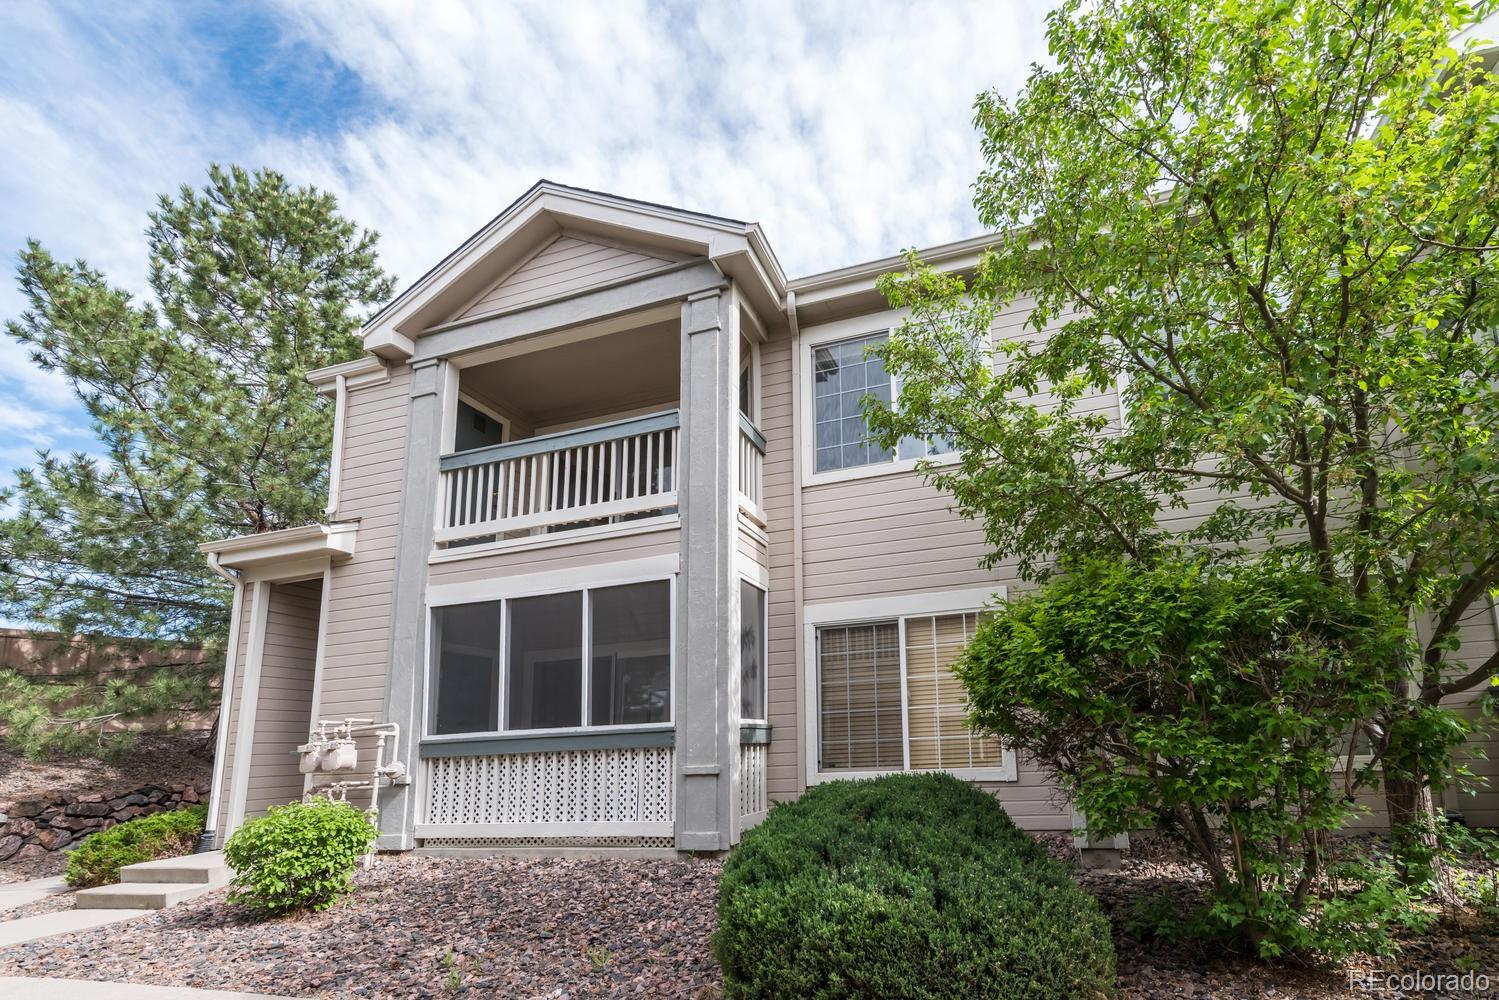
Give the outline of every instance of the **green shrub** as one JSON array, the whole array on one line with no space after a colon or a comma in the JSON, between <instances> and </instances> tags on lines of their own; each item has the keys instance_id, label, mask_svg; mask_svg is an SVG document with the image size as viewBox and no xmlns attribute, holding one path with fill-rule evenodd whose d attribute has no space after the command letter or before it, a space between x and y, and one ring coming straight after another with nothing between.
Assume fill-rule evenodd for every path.
<instances>
[{"instance_id":1,"label":"green shrub","mask_svg":"<svg viewBox=\"0 0 1499 1000\"><path fill-rule=\"evenodd\" d=\"M1377 778L1372 767L1339 770L1350 736L1361 733L1380 745L1367 720L1380 716L1410 661L1408 623L1375 597L1362 597L1299 568L1266 559L1242 566L1161 559L1149 564L1100 560L1079 563L1035 590L1004 602L985 620L953 670L969 697L972 725L1030 756L1078 804L1092 833L1101 837L1153 826L1179 842L1202 863L1211 888L1206 904L1174 924L1178 932L1235 944L1260 956L1339 960L1353 953L1393 949L1392 931L1419 919L1414 900L1377 864L1344 865L1330 872L1327 841L1359 812L1354 793ZM1467 725L1448 711L1432 709L1400 743L1433 756L1404 770L1433 774Z\"/></svg>"},{"instance_id":2,"label":"green shrub","mask_svg":"<svg viewBox=\"0 0 1499 1000\"><path fill-rule=\"evenodd\" d=\"M245 822L225 844L225 858L234 872L228 899L268 916L304 909L323 910L351 888L352 873L359 858L370 850L379 832L366 814L347 803L316 799L308 803L295 803L270 809L265 816Z\"/></svg>"},{"instance_id":3,"label":"green shrub","mask_svg":"<svg viewBox=\"0 0 1499 1000\"><path fill-rule=\"evenodd\" d=\"M118 883L123 866L190 853L205 825L206 808L197 806L152 814L124 822L89 836L68 854L65 880L71 887L82 888Z\"/></svg>"},{"instance_id":4,"label":"green shrub","mask_svg":"<svg viewBox=\"0 0 1499 1000\"><path fill-rule=\"evenodd\" d=\"M773 809L762 824L748 832L725 866L718 907L719 925L712 946L725 974L726 995L733 998L818 997L980 998L1081 1000L1107 994L1114 980L1114 958L1108 922L1097 905L1042 848L1014 825L994 798L948 775L913 774L816 785L795 802Z\"/></svg>"}]
</instances>

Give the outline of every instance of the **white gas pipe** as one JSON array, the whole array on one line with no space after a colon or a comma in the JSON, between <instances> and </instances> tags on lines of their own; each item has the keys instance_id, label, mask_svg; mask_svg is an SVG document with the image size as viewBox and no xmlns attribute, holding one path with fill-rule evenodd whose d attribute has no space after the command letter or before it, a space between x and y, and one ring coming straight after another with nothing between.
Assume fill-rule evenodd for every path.
<instances>
[{"instance_id":1,"label":"white gas pipe","mask_svg":"<svg viewBox=\"0 0 1499 1000\"><path fill-rule=\"evenodd\" d=\"M350 791L369 790L369 804L366 810L372 821L379 823L379 791L382 787L408 784L410 779L406 766L399 760L400 728L397 723L376 723L371 719L346 718L340 721L320 720L307 743L296 749L301 756L300 769L304 774L304 803L316 796L347 802ZM314 776L319 773L347 773L356 769L358 764L357 737L375 737L375 765L368 779L340 780L314 787ZM372 859L372 855L366 858L367 866Z\"/></svg>"}]
</instances>

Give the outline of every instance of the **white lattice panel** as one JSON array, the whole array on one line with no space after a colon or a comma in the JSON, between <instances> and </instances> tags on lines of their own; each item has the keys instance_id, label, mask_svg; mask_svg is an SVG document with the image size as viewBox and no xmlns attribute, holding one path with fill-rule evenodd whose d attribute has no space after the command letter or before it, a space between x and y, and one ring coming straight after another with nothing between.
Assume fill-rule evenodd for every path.
<instances>
[{"instance_id":1,"label":"white lattice panel","mask_svg":"<svg viewBox=\"0 0 1499 1000\"><path fill-rule=\"evenodd\" d=\"M768 810L768 793L766 769L768 748L766 744L741 743L739 749L739 772L738 803L740 816L749 816Z\"/></svg>"},{"instance_id":2,"label":"white lattice panel","mask_svg":"<svg viewBox=\"0 0 1499 1000\"><path fill-rule=\"evenodd\" d=\"M670 747L571 751L435 758L426 760L427 826L430 837L529 835L548 837L669 834L673 816L673 752ZM460 832L457 827L474 828Z\"/></svg>"}]
</instances>

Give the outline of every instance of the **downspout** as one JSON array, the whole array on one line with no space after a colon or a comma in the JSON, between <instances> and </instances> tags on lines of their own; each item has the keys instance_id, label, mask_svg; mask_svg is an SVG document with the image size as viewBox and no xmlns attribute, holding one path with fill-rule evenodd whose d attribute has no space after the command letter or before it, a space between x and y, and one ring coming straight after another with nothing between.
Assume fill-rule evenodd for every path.
<instances>
[{"instance_id":1,"label":"downspout","mask_svg":"<svg viewBox=\"0 0 1499 1000\"><path fill-rule=\"evenodd\" d=\"M331 520L337 513L340 498L344 432L346 417L347 393L347 376L338 374L335 381L335 409L332 432L328 494L328 499L325 509L325 515Z\"/></svg>"},{"instance_id":2,"label":"downspout","mask_svg":"<svg viewBox=\"0 0 1499 1000\"><path fill-rule=\"evenodd\" d=\"M791 337L792 390L791 395L792 423L792 544L795 676L797 680L795 703L798 720L796 741L802 750L797 784L804 789L810 769L808 765L810 756L818 750L807 737L812 730L811 720L805 717L805 698L803 694L811 680L806 674L808 652L804 640L803 506L802 485L803 442L803 422L806 418L802 404L801 344L795 292L787 289L785 300L785 310Z\"/></svg>"},{"instance_id":3,"label":"downspout","mask_svg":"<svg viewBox=\"0 0 1499 1000\"><path fill-rule=\"evenodd\" d=\"M217 821L220 809L228 735L242 606L243 584L238 575L220 565L219 553L210 552L207 557L209 568L234 586L220 704L216 746L214 754L209 807L204 830L195 849L195 853L203 853L222 846L215 844Z\"/></svg>"}]
</instances>

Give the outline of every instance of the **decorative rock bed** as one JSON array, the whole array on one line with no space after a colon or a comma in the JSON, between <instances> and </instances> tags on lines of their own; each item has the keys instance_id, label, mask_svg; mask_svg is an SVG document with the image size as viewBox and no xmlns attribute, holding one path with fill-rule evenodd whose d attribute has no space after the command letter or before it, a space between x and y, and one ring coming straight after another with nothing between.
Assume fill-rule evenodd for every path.
<instances>
[{"instance_id":1,"label":"decorative rock bed","mask_svg":"<svg viewBox=\"0 0 1499 1000\"><path fill-rule=\"evenodd\" d=\"M136 817L199 803L208 793L208 782L190 782L170 785L147 784L117 795L96 792L65 796L22 800L0 810L0 862L38 857L63 849L92 833Z\"/></svg>"}]
</instances>

